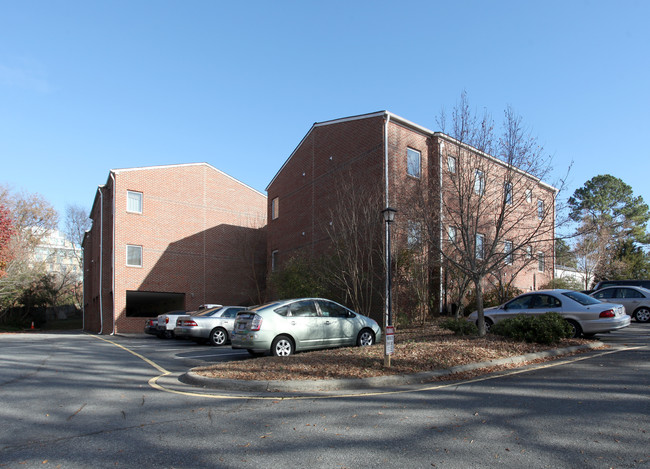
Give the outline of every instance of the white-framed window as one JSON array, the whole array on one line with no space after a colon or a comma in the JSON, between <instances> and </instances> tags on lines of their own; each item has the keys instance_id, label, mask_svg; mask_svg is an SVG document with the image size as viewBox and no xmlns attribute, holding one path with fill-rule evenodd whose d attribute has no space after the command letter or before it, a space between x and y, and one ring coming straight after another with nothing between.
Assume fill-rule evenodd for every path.
<instances>
[{"instance_id":1,"label":"white-framed window","mask_svg":"<svg viewBox=\"0 0 650 469\"><path fill-rule=\"evenodd\" d=\"M479 195L483 195L485 192L485 179L484 172L478 169L475 170L474 190L475 194Z\"/></svg>"},{"instance_id":2,"label":"white-framed window","mask_svg":"<svg viewBox=\"0 0 650 469\"><path fill-rule=\"evenodd\" d=\"M418 178L420 178L421 170L421 153L418 151L411 148L407 148L407 171L408 175Z\"/></svg>"},{"instance_id":3,"label":"white-framed window","mask_svg":"<svg viewBox=\"0 0 650 469\"><path fill-rule=\"evenodd\" d=\"M136 245L126 245L126 265L133 267L142 267L143 263L143 250L142 246Z\"/></svg>"},{"instance_id":4,"label":"white-framed window","mask_svg":"<svg viewBox=\"0 0 650 469\"><path fill-rule=\"evenodd\" d=\"M508 182L507 181L504 185L504 195L505 203L508 205L512 205L513 201L513 187L512 183Z\"/></svg>"},{"instance_id":5,"label":"white-framed window","mask_svg":"<svg viewBox=\"0 0 650 469\"><path fill-rule=\"evenodd\" d=\"M276 197L271 201L271 219L274 220L278 218L279 216L279 199L280 198Z\"/></svg>"},{"instance_id":6,"label":"white-framed window","mask_svg":"<svg viewBox=\"0 0 650 469\"><path fill-rule=\"evenodd\" d=\"M454 226L449 225L447 229L449 242L455 245L456 244L457 236L457 228Z\"/></svg>"},{"instance_id":7,"label":"white-framed window","mask_svg":"<svg viewBox=\"0 0 650 469\"><path fill-rule=\"evenodd\" d=\"M407 239L407 243L410 248L416 247L420 245L422 236L421 230L421 226L419 223L412 221L408 221L407 228L408 228Z\"/></svg>"},{"instance_id":8,"label":"white-framed window","mask_svg":"<svg viewBox=\"0 0 650 469\"><path fill-rule=\"evenodd\" d=\"M532 203L532 190L530 189L526 189L525 194L525 199L527 203Z\"/></svg>"},{"instance_id":9,"label":"white-framed window","mask_svg":"<svg viewBox=\"0 0 650 469\"><path fill-rule=\"evenodd\" d=\"M543 252L538 252L538 268L539 272L544 272L545 268L545 257Z\"/></svg>"},{"instance_id":10,"label":"white-framed window","mask_svg":"<svg viewBox=\"0 0 650 469\"><path fill-rule=\"evenodd\" d=\"M504 244L505 264L510 265L513 263L513 255L512 251L513 249L513 245L512 241L505 240Z\"/></svg>"},{"instance_id":11,"label":"white-framed window","mask_svg":"<svg viewBox=\"0 0 650 469\"><path fill-rule=\"evenodd\" d=\"M538 200L537 203L537 215L539 219L543 219L544 217L544 201L542 200Z\"/></svg>"},{"instance_id":12,"label":"white-framed window","mask_svg":"<svg viewBox=\"0 0 650 469\"><path fill-rule=\"evenodd\" d=\"M455 174L456 172L456 158L452 156L448 155L447 158L447 166L449 173Z\"/></svg>"},{"instance_id":13,"label":"white-framed window","mask_svg":"<svg viewBox=\"0 0 650 469\"><path fill-rule=\"evenodd\" d=\"M273 250L271 254L271 271L274 272L275 272L277 268L277 264L278 250Z\"/></svg>"},{"instance_id":14,"label":"white-framed window","mask_svg":"<svg viewBox=\"0 0 650 469\"><path fill-rule=\"evenodd\" d=\"M141 214L143 210L143 193L134 191L127 191L127 212Z\"/></svg>"},{"instance_id":15,"label":"white-framed window","mask_svg":"<svg viewBox=\"0 0 650 469\"><path fill-rule=\"evenodd\" d=\"M484 235L480 234L476 234L476 246L475 248L476 258L481 260L484 259Z\"/></svg>"}]
</instances>

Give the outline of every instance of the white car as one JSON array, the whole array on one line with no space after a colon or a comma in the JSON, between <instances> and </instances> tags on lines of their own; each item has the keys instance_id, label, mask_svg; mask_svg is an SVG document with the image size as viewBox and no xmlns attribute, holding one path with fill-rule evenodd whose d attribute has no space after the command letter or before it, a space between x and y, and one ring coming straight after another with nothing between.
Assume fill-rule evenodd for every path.
<instances>
[{"instance_id":1,"label":"white car","mask_svg":"<svg viewBox=\"0 0 650 469\"><path fill-rule=\"evenodd\" d=\"M165 338L169 339L174 337L174 330L176 323L177 318L181 315L185 315L189 313L183 310L175 310L157 316L157 336L161 338Z\"/></svg>"},{"instance_id":2,"label":"white car","mask_svg":"<svg viewBox=\"0 0 650 469\"><path fill-rule=\"evenodd\" d=\"M591 336L595 334L608 332L626 327L630 324L630 318L621 304L604 303L583 293L570 290L556 289L554 290L543 290L523 294L498 307L486 308L484 312L486 329L489 331L490 326L502 320L520 315L541 315L548 312L556 312L565 318L573 330L572 337ZM468 316L469 321L477 323L479 314L475 311Z\"/></svg>"}]
</instances>

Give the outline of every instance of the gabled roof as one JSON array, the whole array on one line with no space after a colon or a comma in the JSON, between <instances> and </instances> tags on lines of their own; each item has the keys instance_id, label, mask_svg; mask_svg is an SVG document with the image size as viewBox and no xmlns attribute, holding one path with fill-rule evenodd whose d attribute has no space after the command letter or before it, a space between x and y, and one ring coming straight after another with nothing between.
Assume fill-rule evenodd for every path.
<instances>
[{"instance_id":1,"label":"gabled roof","mask_svg":"<svg viewBox=\"0 0 650 469\"><path fill-rule=\"evenodd\" d=\"M147 171L165 169L180 167L203 166L215 171L237 183L265 197L267 196L259 191L220 170L208 163L204 162L198 163L188 163L178 164L162 165L143 167L139 167L115 169L110 170L110 173L118 174L123 173L137 171Z\"/></svg>"},{"instance_id":2,"label":"gabled roof","mask_svg":"<svg viewBox=\"0 0 650 469\"><path fill-rule=\"evenodd\" d=\"M91 215L99 197L99 191L106 187L110 183L111 175L129 172L158 170L179 167L204 166L215 171L250 190L266 198L265 194L240 181L206 162L200 163L186 163L180 164L160 165L144 167L122 168L109 170L109 175L107 179L107 183L104 185L99 185L91 209Z\"/></svg>"},{"instance_id":3,"label":"gabled roof","mask_svg":"<svg viewBox=\"0 0 650 469\"><path fill-rule=\"evenodd\" d=\"M269 188L303 143L310 135L315 128L347 122L380 117L384 117L392 122L396 122L415 131L431 137L436 136L458 145L474 152L476 152L496 163L507 167L507 163L495 157L459 141L452 137L441 132L434 131L419 125L388 111L385 110L372 113L353 116L315 123L299 143L266 187L267 193ZM557 193L558 189L542 181L537 177L522 170L514 168L519 172L535 180L537 183L550 189Z\"/></svg>"},{"instance_id":4,"label":"gabled roof","mask_svg":"<svg viewBox=\"0 0 650 469\"><path fill-rule=\"evenodd\" d=\"M310 129L293 151L266 187L266 192L291 159L301 145L310 135L315 128L338 124L353 121L381 117L388 118L392 121L398 122L414 130L427 135L434 135L434 132L388 111L385 110L376 112L326 121L314 123Z\"/></svg>"}]
</instances>

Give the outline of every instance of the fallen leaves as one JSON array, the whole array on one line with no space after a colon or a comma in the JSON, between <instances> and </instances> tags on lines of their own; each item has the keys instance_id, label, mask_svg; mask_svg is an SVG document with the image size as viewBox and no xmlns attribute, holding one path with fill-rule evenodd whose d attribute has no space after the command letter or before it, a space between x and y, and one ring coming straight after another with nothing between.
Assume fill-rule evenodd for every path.
<instances>
[{"instance_id":1,"label":"fallen leaves","mask_svg":"<svg viewBox=\"0 0 650 469\"><path fill-rule=\"evenodd\" d=\"M382 343L369 347L351 347L323 350L296 354L289 357L265 357L221 363L195 369L193 371L203 376L214 378L252 380L302 380L325 379L362 378L401 374L410 374L448 368L452 366L489 361L557 348L583 344L588 342L581 339L565 339L557 346L549 346L509 341L496 336L489 335L483 338L455 336L452 332L440 328L435 323L396 331L394 353L391 360L391 368L384 368L384 347Z\"/></svg>"}]
</instances>

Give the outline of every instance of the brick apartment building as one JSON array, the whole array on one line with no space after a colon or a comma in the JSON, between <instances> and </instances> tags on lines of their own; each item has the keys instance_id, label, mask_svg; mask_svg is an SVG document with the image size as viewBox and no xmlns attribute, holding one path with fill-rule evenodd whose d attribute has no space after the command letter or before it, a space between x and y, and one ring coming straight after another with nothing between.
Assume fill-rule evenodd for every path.
<instances>
[{"instance_id":1,"label":"brick apartment building","mask_svg":"<svg viewBox=\"0 0 650 469\"><path fill-rule=\"evenodd\" d=\"M345 118L314 124L267 187L268 205L268 261L270 270L279 269L288 259L299 254L317 257L327 252L333 242L329 232L338 219L349 215L359 193L373 194L377 230L369 244L378 243L383 250L384 225L380 210L390 205L398 210L394 233L398 244L410 243L413 234L412 223L408 218L413 213L409 190L413 183L422 181L428 189L432 210L441 214L433 231L438 231L440 243L444 234L456 229L447 223L441 211L442 199L449 191L452 174L448 165L454 163L449 158L464 154L480 159L485 165L485 172L494 167L496 174L505 172L507 165L493 157L461 143L442 133L432 131L386 111ZM514 187L509 187L511 197L527 197L519 210L517 223L523 231L534 228L537 207L543 208L549 220L544 239L527 249L533 251L515 261L506 274L514 286L524 291L536 289L553 278L554 198L556 189L519 170L521 181ZM444 308L449 279L440 262L430 273L429 284L438 307ZM372 315L376 319L381 318L382 303L374 301ZM347 210L342 201L352 192ZM374 264L384 270L381 261Z\"/></svg>"},{"instance_id":2,"label":"brick apartment building","mask_svg":"<svg viewBox=\"0 0 650 469\"><path fill-rule=\"evenodd\" d=\"M206 163L111 170L106 183L98 188L90 216L94 224L83 240L84 258L84 330L102 334L142 332L145 319L171 310L194 310L206 303L248 305L259 302L266 266L266 196Z\"/></svg>"}]
</instances>

